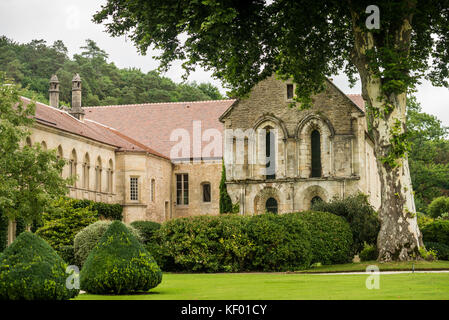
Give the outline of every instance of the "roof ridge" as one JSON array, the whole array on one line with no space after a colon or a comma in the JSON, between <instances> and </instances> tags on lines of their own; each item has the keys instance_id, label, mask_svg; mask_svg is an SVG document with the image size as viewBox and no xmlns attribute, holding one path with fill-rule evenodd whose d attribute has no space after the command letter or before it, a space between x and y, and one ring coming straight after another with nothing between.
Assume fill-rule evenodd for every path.
<instances>
[{"instance_id":1,"label":"roof ridge","mask_svg":"<svg viewBox=\"0 0 449 320\"><path fill-rule=\"evenodd\" d=\"M206 100L190 101L170 102L152 102L136 104L125 104L115 105L95 106L91 106L83 107L83 109L96 108L102 108L119 107L134 106L155 105L179 104L194 103L216 102L234 101L237 99L221 99L217 100Z\"/></svg>"}]
</instances>

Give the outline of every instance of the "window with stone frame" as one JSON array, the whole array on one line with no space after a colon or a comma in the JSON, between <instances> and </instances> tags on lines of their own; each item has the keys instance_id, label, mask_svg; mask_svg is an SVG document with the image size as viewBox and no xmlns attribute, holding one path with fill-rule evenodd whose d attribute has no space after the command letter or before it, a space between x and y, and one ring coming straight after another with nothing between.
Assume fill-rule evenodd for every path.
<instances>
[{"instance_id":1,"label":"window with stone frame","mask_svg":"<svg viewBox=\"0 0 449 320\"><path fill-rule=\"evenodd\" d=\"M203 183L202 186L203 202L211 202L211 184L209 183Z\"/></svg>"},{"instance_id":2,"label":"window with stone frame","mask_svg":"<svg viewBox=\"0 0 449 320\"><path fill-rule=\"evenodd\" d=\"M188 205L189 203L189 185L188 174L176 174L176 201L177 205Z\"/></svg>"},{"instance_id":3,"label":"window with stone frame","mask_svg":"<svg viewBox=\"0 0 449 320\"><path fill-rule=\"evenodd\" d=\"M294 88L293 84L287 84L286 88L287 90L287 98L288 100L292 100L294 96Z\"/></svg>"},{"instance_id":4,"label":"window with stone frame","mask_svg":"<svg viewBox=\"0 0 449 320\"><path fill-rule=\"evenodd\" d=\"M321 177L322 175L321 160L321 143L320 132L317 130L313 130L311 134L311 177Z\"/></svg>"},{"instance_id":5,"label":"window with stone frame","mask_svg":"<svg viewBox=\"0 0 449 320\"><path fill-rule=\"evenodd\" d=\"M138 181L138 177L130 177L130 200L133 201L138 201L139 199L139 190Z\"/></svg>"}]
</instances>

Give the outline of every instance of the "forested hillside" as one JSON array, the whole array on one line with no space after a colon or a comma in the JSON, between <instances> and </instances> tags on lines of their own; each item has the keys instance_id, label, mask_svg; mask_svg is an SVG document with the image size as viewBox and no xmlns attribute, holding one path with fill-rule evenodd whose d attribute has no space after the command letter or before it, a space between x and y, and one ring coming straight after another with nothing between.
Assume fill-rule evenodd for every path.
<instances>
[{"instance_id":1,"label":"forested hillside","mask_svg":"<svg viewBox=\"0 0 449 320\"><path fill-rule=\"evenodd\" d=\"M217 88L208 83L198 83L178 84L170 79L159 75L156 71L144 73L138 69L130 68L120 69L112 62L108 62L108 55L104 50L100 49L94 41L88 39L85 46L81 47L81 53L70 58L66 47L60 39L49 46L44 40L34 40L26 44L20 44L3 36L0 40L0 71L5 71L6 75L22 85L25 96L30 96L36 93L40 101L47 102L48 98L49 80L52 74L56 73L60 82L60 98L61 104L70 105L71 97L71 80L74 73L79 73L82 79L83 91L83 106L144 103L151 102L170 102L183 101L214 100L223 98Z\"/></svg>"}]
</instances>

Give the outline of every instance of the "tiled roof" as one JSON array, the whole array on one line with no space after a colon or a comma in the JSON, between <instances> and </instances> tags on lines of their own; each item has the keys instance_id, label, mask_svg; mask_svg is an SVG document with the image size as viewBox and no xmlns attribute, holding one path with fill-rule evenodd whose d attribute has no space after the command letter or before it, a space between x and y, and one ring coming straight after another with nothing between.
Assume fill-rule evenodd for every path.
<instances>
[{"instance_id":1,"label":"tiled roof","mask_svg":"<svg viewBox=\"0 0 449 320\"><path fill-rule=\"evenodd\" d=\"M223 132L223 125L218 119L236 100L216 100L214 101L180 102L172 103L157 103L91 107L84 108L86 118L97 121L114 128L118 131L141 142L145 145L161 153L167 157L170 157L170 151L179 141L170 141L170 137L174 130L181 129L188 130L190 141L190 157L196 157L193 153L192 149L193 125L193 121L200 121L202 134L208 129L214 129L219 131L222 136ZM210 155L212 157L222 157L222 149ZM202 141L202 148L208 145L211 141ZM180 154L177 158L184 158Z\"/></svg>"},{"instance_id":2,"label":"tiled roof","mask_svg":"<svg viewBox=\"0 0 449 320\"><path fill-rule=\"evenodd\" d=\"M36 105L35 119L37 123L64 131L93 140L116 147L118 151L131 151L148 152L158 156L164 156L159 153L127 136L120 133L115 130L104 125L88 119L84 121L80 121L70 115L65 111L37 102ZM30 103L30 99L22 97L22 100L24 104Z\"/></svg>"},{"instance_id":3,"label":"tiled roof","mask_svg":"<svg viewBox=\"0 0 449 320\"><path fill-rule=\"evenodd\" d=\"M364 100L360 94L346 94L364 113L366 111L365 107L365 103Z\"/></svg>"}]
</instances>

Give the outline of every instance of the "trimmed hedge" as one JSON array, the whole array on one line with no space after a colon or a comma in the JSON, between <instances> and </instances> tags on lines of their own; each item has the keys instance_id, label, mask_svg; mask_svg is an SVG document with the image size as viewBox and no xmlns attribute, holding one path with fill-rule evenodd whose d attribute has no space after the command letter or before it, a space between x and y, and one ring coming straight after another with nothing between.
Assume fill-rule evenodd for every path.
<instances>
[{"instance_id":1,"label":"trimmed hedge","mask_svg":"<svg viewBox=\"0 0 449 320\"><path fill-rule=\"evenodd\" d=\"M444 244L449 246L449 220L436 220L428 224L421 230L423 235L423 242L432 242Z\"/></svg>"},{"instance_id":2,"label":"trimmed hedge","mask_svg":"<svg viewBox=\"0 0 449 320\"><path fill-rule=\"evenodd\" d=\"M154 241L153 238L154 234L161 226L161 224L156 222L150 221L135 221L130 224L130 225L139 231L140 235L142 238L142 243L147 244Z\"/></svg>"},{"instance_id":3,"label":"trimmed hedge","mask_svg":"<svg viewBox=\"0 0 449 320\"><path fill-rule=\"evenodd\" d=\"M307 268L314 262L320 262L324 264L349 262L351 258L352 233L348 224L343 218L328 213L316 212L305 212L278 215L268 214L253 216L230 215L210 216L199 216L174 219L164 223L154 236L154 241L146 245L164 271L193 272L230 272L253 271L278 271L297 270Z\"/></svg>"},{"instance_id":4,"label":"trimmed hedge","mask_svg":"<svg viewBox=\"0 0 449 320\"><path fill-rule=\"evenodd\" d=\"M353 256L352 252L353 244L353 234L349 225L344 218L328 212L317 212L307 211L305 212L293 213L296 217L307 223L307 228L311 234L311 250L313 255L312 259L312 263L320 263L324 265L331 264L335 264L351 262Z\"/></svg>"},{"instance_id":5,"label":"trimmed hedge","mask_svg":"<svg viewBox=\"0 0 449 320\"><path fill-rule=\"evenodd\" d=\"M362 262L367 261L377 260L378 256L378 251L376 246L374 245L366 244L365 242L365 246L364 248L360 253L359 255L360 259Z\"/></svg>"},{"instance_id":6,"label":"trimmed hedge","mask_svg":"<svg viewBox=\"0 0 449 320\"><path fill-rule=\"evenodd\" d=\"M66 272L66 264L51 247L51 246L38 236L29 232L22 232L16 239L3 253L0 257L0 300L65 300L75 297L79 292L78 288L70 290L66 288L66 279L70 276Z\"/></svg>"},{"instance_id":7,"label":"trimmed hedge","mask_svg":"<svg viewBox=\"0 0 449 320\"><path fill-rule=\"evenodd\" d=\"M84 228L76 234L73 243L73 257L75 264L81 268L84 264L90 253L95 246L112 223L112 221L98 221ZM141 242L143 242L142 238L139 231L133 227L127 225L127 227L136 238Z\"/></svg>"},{"instance_id":8,"label":"trimmed hedge","mask_svg":"<svg viewBox=\"0 0 449 320\"><path fill-rule=\"evenodd\" d=\"M431 250L436 251L437 255L437 258L440 260L449 260L449 246L441 243L433 242L426 242L424 243L427 250Z\"/></svg>"},{"instance_id":9,"label":"trimmed hedge","mask_svg":"<svg viewBox=\"0 0 449 320\"><path fill-rule=\"evenodd\" d=\"M329 202L320 201L316 202L311 206L313 211L329 212L342 217L349 223L353 236L352 254L356 254L362 250L365 242L374 245L377 243L377 237L380 230L380 223L376 212L373 207L369 204L367 195L362 194L357 194L343 199L335 198Z\"/></svg>"},{"instance_id":10,"label":"trimmed hedge","mask_svg":"<svg viewBox=\"0 0 449 320\"><path fill-rule=\"evenodd\" d=\"M109 204L100 202L96 202L89 200L85 200L71 199L73 202L73 208L83 208L90 207L92 211L97 211L99 217L103 219L114 220L123 220L123 207L119 204Z\"/></svg>"},{"instance_id":11,"label":"trimmed hedge","mask_svg":"<svg viewBox=\"0 0 449 320\"><path fill-rule=\"evenodd\" d=\"M94 294L121 294L140 291L147 291L157 286L162 281L162 272L150 254L136 238L132 234L124 224L118 221L114 221L104 234L98 243L89 255L80 274L81 289Z\"/></svg>"}]
</instances>

